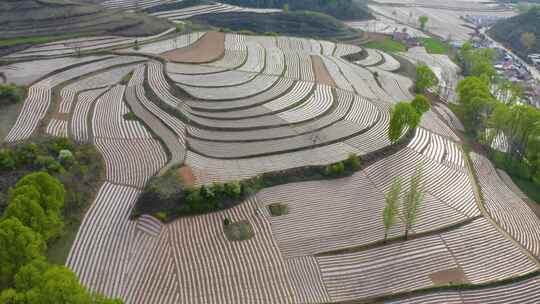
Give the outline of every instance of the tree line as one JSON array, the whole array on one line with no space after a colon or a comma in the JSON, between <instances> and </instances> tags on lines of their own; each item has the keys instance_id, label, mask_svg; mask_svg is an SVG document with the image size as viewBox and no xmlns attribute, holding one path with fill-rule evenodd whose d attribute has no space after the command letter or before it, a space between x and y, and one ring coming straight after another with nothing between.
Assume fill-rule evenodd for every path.
<instances>
[{"instance_id":1,"label":"tree line","mask_svg":"<svg viewBox=\"0 0 540 304\"><path fill-rule=\"evenodd\" d=\"M66 192L62 183L56 178L45 172L35 172L23 177L10 192L9 204L0 221L0 303L7 304L20 304L35 303L39 304L68 303L95 304L121 304L122 300L110 300L96 294L91 293L80 284L76 275L66 267L48 263L45 254L48 242L62 233L63 227L62 211Z\"/></svg>"},{"instance_id":2,"label":"tree line","mask_svg":"<svg viewBox=\"0 0 540 304\"><path fill-rule=\"evenodd\" d=\"M540 109L519 102L522 96L523 90L519 85L508 82L497 75L492 64L496 54L490 49L473 49L469 44L465 44L459 54L460 59L465 70L467 77L458 84L457 90L459 102L459 107L453 107L462 120L468 134L487 148L496 165L505 169L512 175L540 184ZM506 151L499 151L494 147L495 140L501 138L506 145Z\"/></svg>"},{"instance_id":3,"label":"tree line","mask_svg":"<svg viewBox=\"0 0 540 304\"><path fill-rule=\"evenodd\" d=\"M416 223L417 216L424 196L422 185L422 167L420 164L416 170L415 174L411 177L408 190L404 192L402 185L402 181L400 177L394 178L391 186L385 197L385 206L382 214L384 229L384 241L386 242L390 230L397 222L400 211L401 211L401 219L404 225L405 232L404 233L405 239L407 239L410 231ZM400 206L400 200L401 202L401 209Z\"/></svg>"}]
</instances>

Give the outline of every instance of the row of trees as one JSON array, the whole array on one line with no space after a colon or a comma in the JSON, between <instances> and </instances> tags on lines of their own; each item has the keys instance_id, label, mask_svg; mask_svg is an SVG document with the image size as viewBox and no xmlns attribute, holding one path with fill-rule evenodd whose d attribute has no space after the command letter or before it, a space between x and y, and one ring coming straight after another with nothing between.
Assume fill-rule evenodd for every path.
<instances>
[{"instance_id":1,"label":"row of trees","mask_svg":"<svg viewBox=\"0 0 540 304\"><path fill-rule=\"evenodd\" d=\"M415 173L410 180L409 188L402 197L402 183L401 178L398 177L394 178L390 189L386 195L385 200L385 206L383 210L383 223L385 232L384 241L386 242L390 230L397 222L400 209L401 209L401 220L404 224L405 230L405 237L407 240L409 232L416 222L416 220L424 195L424 193L421 185L422 181L422 166L418 166ZM401 208L400 207L400 200L401 202Z\"/></svg>"},{"instance_id":2,"label":"row of trees","mask_svg":"<svg viewBox=\"0 0 540 304\"><path fill-rule=\"evenodd\" d=\"M523 89L519 86L497 76L492 64L495 55L491 49L482 49L474 50L466 43L460 53L460 58L468 76L458 84L457 90L460 106L455 109L462 119L468 133L491 150L493 157L499 153L491 148L495 138L503 136L507 144L507 150L503 157L497 157L496 165L509 170L511 174L534 181L540 185L540 111L532 106L517 103L522 98Z\"/></svg>"},{"instance_id":3,"label":"row of trees","mask_svg":"<svg viewBox=\"0 0 540 304\"><path fill-rule=\"evenodd\" d=\"M62 233L63 224L62 215L62 210L64 203L65 190L63 184L57 179L44 172L30 174L22 178L10 192L10 202L0 222L0 290L0 303L11 304L44 303L120 304L120 300L109 300L97 295L90 294L78 281L76 275L67 268L63 266L52 265L47 262L44 254L49 241Z\"/></svg>"}]
</instances>

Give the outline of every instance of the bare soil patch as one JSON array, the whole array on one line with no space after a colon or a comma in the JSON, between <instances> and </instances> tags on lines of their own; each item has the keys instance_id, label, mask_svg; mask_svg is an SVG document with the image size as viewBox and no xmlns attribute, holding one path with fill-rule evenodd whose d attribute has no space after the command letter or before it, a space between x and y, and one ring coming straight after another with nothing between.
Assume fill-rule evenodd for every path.
<instances>
[{"instance_id":1,"label":"bare soil patch","mask_svg":"<svg viewBox=\"0 0 540 304\"><path fill-rule=\"evenodd\" d=\"M319 56L311 56L314 71L316 80L318 83L328 85L333 87L337 87L333 79L326 68L322 60Z\"/></svg>"},{"instance_id":2,"label":"bare soil patch","mask_svg":"<svg viewBox=\"0 0 540 304\"><path fill-rule=\"evenodd\" d=\"M190 167L186 166L183 166L179 168L179 175L184 186L192 186L194 185L196 180L194 175Z\"/></svg>"},{"instance_id":3,"label":"bare soil patch","mask_svg":"<svg viewBox=\"0 0 540 304\"><path fill-rule=\"evenodd\" d=\"M68 121L69 117L69 114L67 113L63 113L55 112L57 113L53 113L52 116L53 119L60 120Z\"/></svg>"},{"instance_id":4,"label":"bare soil patch","mask_svg":"<svg viewBox=\"0 0 540 304\"><path fill-rule=\"evenodd\" d=\"M225 34L220 32L208 32L196 42L190 46L169 51L161 54L161 57L173 62L186 63L194 63L196 64L212 62L222 57L224 53Z\"/></svg>"},{"instance_id":5,"label":"bare soil patch","mask_svg":"<svg viewBox=\"0 0 540 304\"><path fill-rule=\"evenodd\" d=\"M453 268L436 272L429 275L432 281L436 286L452 284L468 284L470 283L462 269L459 267Z\"/></svg>"}]
</instances>

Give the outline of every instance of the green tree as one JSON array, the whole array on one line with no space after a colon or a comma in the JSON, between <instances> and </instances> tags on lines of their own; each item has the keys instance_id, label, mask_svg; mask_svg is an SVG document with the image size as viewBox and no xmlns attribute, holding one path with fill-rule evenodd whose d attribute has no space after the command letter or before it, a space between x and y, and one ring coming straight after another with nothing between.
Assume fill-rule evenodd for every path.
<instances>
[{"instance_id":1,"label":"green tree","mask_svg":"<svg viewBox=\"0 0 540 304\"><path fill-rule=\"evenodd\" d=\"M428 89L437 85L439 81L437 77L433 71L426 65L420 65L416 67L416 76L415 89L417 93L425 93L427 89Z\"/></svg>"},{"instance_id":2,"label":"green tree","mask_svg":"<svg viewBox=\"0 0 540 304\"><path fill-rule=\"evenodd\" d=\"M463 122L468 131L476 135L483 133L485 129L485 121L491 112L495 104L495 100L491 94L489 86L490 86L489 81L484 78L470 76L461 81L458 85L457 90L460 102L462 106L461 109L464 121Z\"/></svg>"},{"instance_id":3,"label":"green tree","mask_svg":"<svg viewBox=\"0 0 540 304\"><path fill-rule=\"evenodd\" d=\"M285 3L285 5L284 3L282 9L284 13L288 13L289 11L289 4Z\"/></svg>"},{"instance_id":4,"label":"green tree","mask_svg":"<svg viewBox=\"0 0 540 304\"><path fill-rule=\"evenodd\" d=\"M44 252L46 246L40 234L25 226L17 219L12 218L0 220L0 289L12 286L14 276L22 266L30 262L35 259L40 258Z\"/></svg>"},{"instance_id":5,"label":"green tree","mask_svg":"<svg viewBox=\"0 0 540 304\"><path fill-rule=\"evenodd\" d=\"M414 108L420 115L430 110L431 106L431 104L428 100L424 95L416 95L414 99L411 102L411 104Z\"/></svg>"},{"instance_id":6,"label":"green tree","mask_svg":"<svg viewBox=\"0 0 540 304\"><path fill-rule=\"evenodd\" d=\"M523 32L520 37L520 41L522 44L528 51L534 47L536 43L536 37L534 33L530 32Z\"/></svg>"},{"instance_id":7,"label":"green tree","mask_svg":"<svg viewBox=\"0 0 540 304\"><path fill-rule=\"evenodd\" d=\"M415 175L411 177L410 186L408 191L402 201L402 213L403 219L405 223L405 237L407 240L408 236L409 230L413 227L416 222L417 215L424 195L421 185L422 179L422 167L418 165Z\"/></svg>"},{"instance_id":8,"label":"green tree","mask_svg":"<svg viewBox=\"0 0 540 304\"><path fill-rule=\"evenodd\" d=\"M428 16L422 15L424 16L420 16L418 20L419 20L420 24L420 28L423 30L427 29L426 28L426 25L428 21Z\"/></svg>"},{"instance_id":9,"label":"green tree","mask_svg":"<svg viewBox=\"0 0 540 304\"><path fill-rule=\"evenodd\" d=\"M57 214L61 214L61 211L64 205L65 193L65 189L62 183L56 178L44 172L37 172L26 175L18 181L15 188L18 188L27 185L35 187L41 195L42 201L41 199L43 209L48 213L53 211Z\"/></svg>"},{"instance_id":10,"label":"green tree","mask_svg":"<svg viewBox=\"0 0 540 304\"><path fill-rule=\"evenodd\" d=\"M385 243L388 236L389 231L396 221L398 212L399 196L401 192L401 178L394 178L392 185L389 191L385 197L385 206L383 212L383 222L385 233L384 238Z\"/></svg>"},{"instance_id":11,"label":"green tree","mask_svg":"<svg viewBox=\"0 0 540 304\"><path fill-rule=\"evenodd\" d=\"M411 129L415 129L419 124L421 120L421 116L411 104L407 102L398 102L393 108L391 112L390 122L389 126L388 133L389 140L393 143L397 142L401 136L407 128Z\"/></svg>"}]
</instances>

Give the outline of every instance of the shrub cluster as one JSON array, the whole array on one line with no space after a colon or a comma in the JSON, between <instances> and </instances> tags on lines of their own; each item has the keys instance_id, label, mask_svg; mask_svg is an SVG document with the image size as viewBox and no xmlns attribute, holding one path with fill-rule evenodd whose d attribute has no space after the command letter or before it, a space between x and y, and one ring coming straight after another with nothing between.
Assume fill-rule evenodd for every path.
<instances>
[{"instance_id":1,"label":"shrub cluster","mask_svg":"<svg viewBox=\"0 0 540 304\"><path fill-rule=\"evenodd\" d=\"M46 172L57 178L65 185L67 190L65 202L64 215L70 223L78 223L79 218L92 196L103 170L103 164L100 155L92 145L76 145L68 139L49 139L44 141L16 144L18 145L0 147L0 193L8 193L8 189L14 186L19 178L29 173L36 171ZM0 195L0 214L6 206L8 201L8 195Z\"/></svg>"},{"instance_id":2,"label":"shrub cluster","mask_svg":"<svg viewBox=\"0 0 540 304\"><path fill-rule=\"evenodd\" d=\"M324 173L325 176L334 177L339 177L344 175L348 175L353 173L359 169L361 165L361 159L356 155L351 153L346 160L325 166Z\"/></svg>"},{"instance_id":3,"label":"shrub cluster","mask_svg":"<svg viewBox=\"0 0 540 304\"><path fill-rule=\"evenodd\" d=\"M0 148L0 171L9 171L24 168L34 170L48 171L50 173L57 173L67 169L75 163L75 158L72 152L75 149L73 143L67 139L56 139L44 145L40 145L32 142L18 145L14 147Z\"/></svg>"},{"instance_id":4,"label":"shrub cluster","mask_svg":"<svg viewBox=\"0 0 540 304\"><path fill-rule=\"evenodd\" d=\"M0 105L5 105L10 104L22 102L23 96L20 88L14 85L10 84L0 84Z\"/></svg>"},{"instance_id":5,"label":"shrub cluster","mask_svg":"<svg viewBox=\"0 0 540 304\"><path fill-rule=\"evenodd\" d=\"M228 203L241 199L244 193L244 189L241 183L237 181L225 183L214 183L210 186L205 186L186 188L184 191L184 195L183 199L180 203L179 210L180 214L200 214L224 209Z\"/></svg>"}]
</instances>

